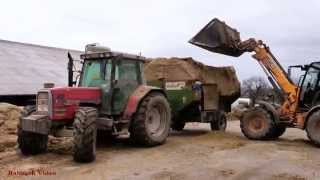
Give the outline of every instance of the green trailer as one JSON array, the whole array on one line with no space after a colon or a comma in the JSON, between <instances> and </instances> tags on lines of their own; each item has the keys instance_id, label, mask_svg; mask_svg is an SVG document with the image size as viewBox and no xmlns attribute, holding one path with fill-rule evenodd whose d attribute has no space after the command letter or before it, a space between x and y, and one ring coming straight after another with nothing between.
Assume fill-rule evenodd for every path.
<instances>
[{"instance_id":1,"label":"green trailer","mask_svg":"<svg viewBox=\"0 0 320 180\"><path fill-rule=\"evenodd\" d=\"M157 58L155 59L149 59L144 68L145 77L148 85L157 86L163 88L166 92L172 111L172 116L173 118L171 127L175 130L182 130L187 122L195 122L210 123L212 130L226 130L226 113L231 111L231 105L240 95L240 84L238 80L233 67L214 67L205 65L196 61L191 58Z\"/></svg>"}]
</instances>

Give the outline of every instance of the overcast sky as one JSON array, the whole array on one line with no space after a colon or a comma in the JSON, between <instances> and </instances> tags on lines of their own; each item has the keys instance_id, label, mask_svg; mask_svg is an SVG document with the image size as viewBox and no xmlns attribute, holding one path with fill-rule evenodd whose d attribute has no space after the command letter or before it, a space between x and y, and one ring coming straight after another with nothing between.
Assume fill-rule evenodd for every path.
<instances>
[{"instance_id":1,"label":"overcast sky","mask_svg":"<svg viewBox=\"0 0 320 180\"><path fill-rule=\"evenodd\" d=\"M305 64L309 62L319 60L320 54L320 1L314 0L303 1L285 0L201 0L161 0L156 1L150 0L92 0L88 1L74 0L10 0L1 3L0 20L0 39L38 44L50 46L83 50L86 43L98 42L115 50L133 53L140 53L147 57L191 57L207 64L215 66L232 65L236 68L238 76L242 79L255 75L265 76L257 63L249 54L242 55L239 59L211 53L187 43L197 32L213 18L217 17L238 30L241 34L242 40L251 37L264 40L268 44L275 55L285 67L290 64Z\"/></svg>"}]
</instances>

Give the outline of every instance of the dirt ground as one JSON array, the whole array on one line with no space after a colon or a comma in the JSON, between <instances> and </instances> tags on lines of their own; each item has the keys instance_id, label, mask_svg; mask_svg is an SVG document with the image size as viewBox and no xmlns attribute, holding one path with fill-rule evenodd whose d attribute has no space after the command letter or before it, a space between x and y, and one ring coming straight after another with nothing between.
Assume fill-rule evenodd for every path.
<instances>
[{"instance_id":1,"label":"dirt ground","mask_svg":"<svg viewBox=\"0 0 320 180\"><path fill-rule=\"evenodd\" d=\"M286 134L276 141L250 141L243 137L240 130L238 121L230 121L226 133L215 132L211 132L208 124L188 124L187 128L182 132L172 132L165 145L152 148L146 148L136 147L130 143L127 139L121 138L112 143L100 145L97 150L97 158L95 162L88 164L84 164L76 163L72 160L71 151L72 144L70 140L61 140L51 138L48 153L35 156L22 156L15 146L0 153L0 179L104 179L112 179L116 180L127 179L181 180L202 179L241 179L245 180L252 179L290 180L319 179L320 175L320 149L310 145L303 131L295 129L289 129ZM15 175L18 172L30 173L21 176Z\"/></svg>"}]
</instances>

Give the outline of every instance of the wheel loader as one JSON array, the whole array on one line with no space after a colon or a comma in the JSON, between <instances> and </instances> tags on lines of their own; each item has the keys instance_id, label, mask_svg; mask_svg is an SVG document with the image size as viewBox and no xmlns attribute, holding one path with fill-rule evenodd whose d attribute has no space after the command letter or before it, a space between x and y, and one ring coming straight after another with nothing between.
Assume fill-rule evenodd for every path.
<instances>
[{"instance_id":1,"label":"wheel loader","mask_svg":"<svg viewBox=\"0 0 320 180\"><path fill-rule=\"evenodd\" d=\"M103 140L124 134L129 134L132 141L140 145L149 146L159 145L165 142L169 132L171 121L171 110L164 91L159 88L147 86L144 79L143 68L146 58L136 55L111 51L109 48L94 44L90 44L86 46L85 54L81 54L82 69L80 72L79 81L74 80L74 61L71 55L68 54L69 60L68 67L69 87L53 87L49 84L37 92L36 107L32 108L27 108L20 119L18 126L18 142L20 150L24 154L37 154L46 151L49 135L60 137L72 136L74 140L73 153L73 157L75 161L82 162L92 162L95 158L97 135L101 135Z\"/></svg>"},{"instance_id":2,"label":"wheel loader","mask_svg":"<svg viewBox=\"0 0 320 180\"><path fill-rule=\"evenodd\" d=\"M300 81L297 85L291 80L288 74L283 68L279 62L272 53L269 47L263 41L252 38L244 41L240 40L240 33L216 18L210 22L197 34L189 41L192 44L212 52L235 57L238 57L246 52L253 53L253 58L257 60L266 74L270 83L279 94L283 97L284 101L280 106L276 106L272 103L261 101L247 111L245 113L240 121L241 128L242 132L247 138L255 140L266 140L275 139L282 135L288 127L299 128L306 131L308 137L314 145L320 146L320 62L312 62L307 65L297 65L290 68L299 68L305 73L300 77Z\"/></svg>"}]
</instances>

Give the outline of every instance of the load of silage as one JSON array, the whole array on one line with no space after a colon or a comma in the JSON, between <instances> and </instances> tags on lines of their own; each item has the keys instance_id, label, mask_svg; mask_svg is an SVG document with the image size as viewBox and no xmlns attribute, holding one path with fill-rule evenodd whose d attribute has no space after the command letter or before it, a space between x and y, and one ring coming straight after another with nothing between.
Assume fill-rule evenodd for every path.
<instances>
[{"instance_id":1,"label":"load of silage","mask_svg":"<svg viewBox=\"0 0 320 180\"><path fill-rule=\"evenodd\" d=\"M235 70L232 66L224 67L216 67L205 65L195 60L190 57L186 58L178 58L174 57L172 58L160 58L148 59L151 60L147 62L144 69L145 77L147 81L155 81L163 79L168 82L181 81L200 81L205 84L217 84L221 96L239 96L240 92L240 84L236 75Z\"/></svg>"}]
</instances>

